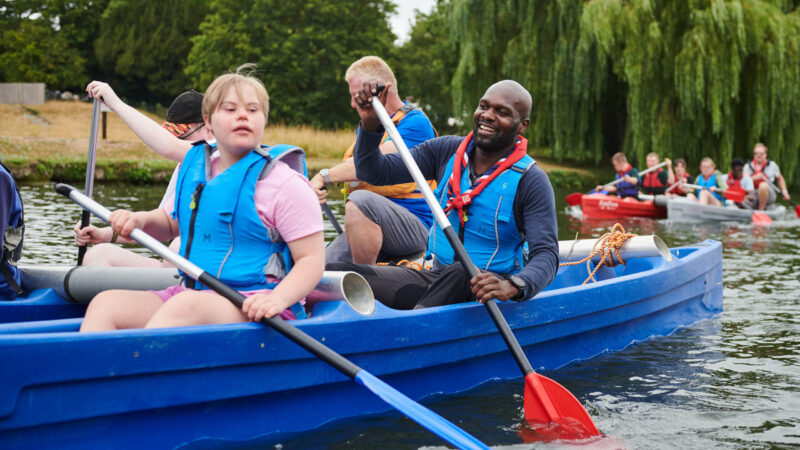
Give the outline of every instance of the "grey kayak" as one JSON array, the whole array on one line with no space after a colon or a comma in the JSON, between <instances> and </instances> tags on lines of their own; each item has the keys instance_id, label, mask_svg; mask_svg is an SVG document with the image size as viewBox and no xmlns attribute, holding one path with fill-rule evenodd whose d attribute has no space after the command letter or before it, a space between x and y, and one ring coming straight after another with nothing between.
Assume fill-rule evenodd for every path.
<instances>
[{"instance_id":1,"label":"grey kayak","mask_svg":"<svg viewBox=\"0 0 800 450\"><path fill-rule=\"evenodd\" d=\"M679 222L729 221L751 222L752 218L753 210L739 208L734 205L718 206L701 204L696 202L681 198L672 198L667 201L667 211L669 220ZM783 219L786 209L783 205L777 205L774 209L762 211L757 211L765 214L774 220L779 220Z\"/></svg>"}]
</instances>

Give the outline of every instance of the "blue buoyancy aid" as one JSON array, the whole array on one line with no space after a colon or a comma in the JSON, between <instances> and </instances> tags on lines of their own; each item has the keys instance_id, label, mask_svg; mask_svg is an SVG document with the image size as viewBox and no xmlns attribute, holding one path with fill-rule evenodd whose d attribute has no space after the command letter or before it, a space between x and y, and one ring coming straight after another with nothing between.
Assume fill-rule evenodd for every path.
<instances>
[{"instance_id":1,"label":"blue buoyancy aid","mask_svg":"<svg viewBox=\"0 0 800 450\"><path fill-rule=\"evenodd\" d=\"M617 191L617 195L620 197L638 197L639 185L629 183L624 180L616 185ZM615 177L615 180L630 175L633 168L631 165L628 165L626 169L622 173L618 172Z\"/></svg>"},{"instance_id":2,"label":"blue buoyancy aid","mask_svg":"<svg viewBox=\"0 0 800 450\"><path fill-rule=\"evenodd\" d=\"M194 147L188 152L181 166L177 184L175 209L172 217L178 219L182 238L181 254L207 272L239 291L271 288L276 285L267 282L267 274L282 279L291 268L291 260L288 247L275 229L266 230L257 212L254 201L256 182L266 175L279 158L284 159L294 169L301 173L305 165L301 150L290 146L279 146L254 150L233 165L209 180L211 146L202 144ZM187 279L187 286L197 289L206 289L202 285Z\"/></svg>"},{"instance_id":3,"label":"blue buoyancy aid","mask_svg":"<svg viewBox=\"0 0 800 450\"><path fill-rule=\"evenodd\" d=\"M478 196L474 197L468 208L467 218L462 235L458 211L454 209L448 212L447 216L456 233L463 236L463 243L474 264L480 269L502 274L515 274L521 270L524 265L524 240L518 228L513 209L517 187L522 176L536 162L530 156L526 155L491 182ZM454 252L442 229L434 221L429 236L426 259L432 257L442 265L452 264L454 260ZM440 183L434 194L444 209L447 203L448 181L453 170L455 154L450 159ZM470 188L469 170L463 170L461 181L462 192Z\"/></svg>"},{"instance_id":4,"label":"blue buoyancy aid","mask_svg":"<svg viewBox=\"0 0 800 450\"><path fill-rule=\"evenodd\" d=\"M707 189L712 187L716 187L719 189L720 187L717 183L717 176L716 172L711 175L709 179L705 179L702 173L698 174L695 183L697 185ZM725 200L721 194L717 192L713 192L709 191L715 197L724 204Z\"/></svg>"},{"instance_id":5,"label":"blue buoyancy aid","mask_svg":"<svg viewBox=\"0 0 800 450\"><path fill-rule=\"evenodd\" d=\"M0 205L0 207L9 209L8 220L3 238L2 259L0 263L0 299L12 300L23 293L21 286L21 275L17 263L21 257L24 237L24 212L21 198L18 189L9 169L0 162L0 171L5 172L0 176L8 176L14 192L10 205Z\"/></svg>"}]
</instances>

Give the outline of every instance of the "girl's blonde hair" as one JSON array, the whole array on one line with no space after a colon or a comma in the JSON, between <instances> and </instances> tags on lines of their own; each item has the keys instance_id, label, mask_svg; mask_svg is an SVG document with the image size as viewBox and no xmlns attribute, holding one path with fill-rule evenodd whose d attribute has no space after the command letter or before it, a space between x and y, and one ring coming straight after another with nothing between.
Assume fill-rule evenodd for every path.
<instances>
[{"instance_id":1,"label":"girl's blonde hair","mask_svg":"<svg viewBox=\"0 0 800 450\"><path fill-rule=\"evenodd\" d=\"M242 95L241 88L244 85L249 85L253 87L256 93L257 101L261 106L266 120L268 121L269 105L269 96L266 89L261 81L253 75L256 64L248 63L240 66L232 73L223 74L215 79L209 86L205 93L202 105L202 113L204 118L210 117L212 113L218 109L224 98L231 88L235 89L238 96L241 100L245 100Z\"/></svg>"},{"instance_id":2,"label":"girl's blonde hair","mask_svg":"<svg viewBox=\"0 0 800 450\"><path fill-rule=\"evenodd\" d=\"M362 82L373 80L384 82L391 82L391 86L389 92L397 93L397 81L392 71L386 62L376 56L365 56L353 63L347 70L345 74L345 82L350 83L353 78L358 76Z\"/></svg>"}]
</instances>

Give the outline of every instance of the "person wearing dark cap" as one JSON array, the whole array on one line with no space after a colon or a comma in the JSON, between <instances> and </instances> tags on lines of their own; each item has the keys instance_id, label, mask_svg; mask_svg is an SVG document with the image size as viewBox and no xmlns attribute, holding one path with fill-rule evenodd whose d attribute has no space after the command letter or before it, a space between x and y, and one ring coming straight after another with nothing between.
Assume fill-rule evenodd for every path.
<instances>
[{"instance_id":1,"label":"person wearing dark cap","mask_svg":"<svg viewBox=\"0 0 800 450\"><path fill-rule=\"evenodd\" d=\"M170 142L169 139L193 142L198 141L213 141L213 136L204 126L202 111L203 94L192 90L182 93L173 101L168 110L166 120L160 127L138 111L121 101L108 84L94 81L86 89L94 88L102 94L95 94L95 98L101 97L106 105L120 116L125 122L141 139L158 153L172 160L177 154L167 154L158 150L164 147L154 147L151 142ZM82 264L92 266L161 267L171 267L170 263L136 253L112 244L119 243L134 243L134 241L116 236L109 226L100 228L90 225L81 229L79 222L74 229L76 242L80 245L97 244L87 250ZM179 165L173 174L160 206L174 197ZM159 136L162 128L170 133L171 137L155 141L152 136ZM181 244L178 236L169 247L176 251ZM184 155L180 155L179 163Z\"/></svg>"},{"instance_id":2,"label":"person wearing dark cap","mask_svg":"<svg viewBox=\"0 0 800 450\"><path fill-rule=\"evenodd\" d=\"M204 121L202 115L202 104L204 96L200 93L193 90L182 93L176 97L168 109L166 119L162 126L180 139L185 140L191 137L204 126Z\"/></svg>"}]
</instances>

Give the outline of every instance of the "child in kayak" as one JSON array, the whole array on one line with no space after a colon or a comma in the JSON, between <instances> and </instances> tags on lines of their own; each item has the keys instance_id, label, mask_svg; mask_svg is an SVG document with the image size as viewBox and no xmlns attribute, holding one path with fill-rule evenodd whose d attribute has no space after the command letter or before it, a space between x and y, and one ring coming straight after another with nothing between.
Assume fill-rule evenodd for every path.
<instances>
[{"instance_id":1,"label":"child in kayak","mask_svg":"<svg viewBox=\"0 0 800 450\"><path fill-rule=\"evenodd\" d=\"M659 195L664 194L667 187L673 184L675 180L675 176L673 172L672 162L669 158L665 158L666 165L667 169L660 168L651 172L645 174L640 177L640 181L642 193L649 195ZM647 169L651 169L659 164L659 154L652 152L646 156Z\"/></svg>"},{"instance_id":2,"label":"child in kayak","mask_svg":"<svg viewBox=\"0 0 800 450\"><path fill-rule=\"evenodd\" d=\"M616 172L615 181L621 178L624 180L612 186L606 186L598 185L595 190L599 192L605 191L609 194L615 194L622 198L630 197L638 199L639 181L639 174L638 170L630 165L623 153L619 152L612 156L612 164Z\"/></svg>"},{"instance_id":3,"label":"child in kayak","mask_svg":"<svg viewBox=\"0 0 800 450\"><path fill-rule=\"evenodd\" d=\"M724 205L725 200L722 194L726 187L724 176L718 170L717 172L712 158L706 157L702 159L699 167L701 172L697 177L695 184L703 188L696 196L692 193L688 194L686 198L697 201L701 204L706 204L720 206Z\"/></svg>"},{"instance_id":4,"label":"child in kayak","mask_svg":"<svg viewBox=\"0 0 800 450\"><path fill-rule=\"evenodd\" d=\"M681 196L685 197L689 191L681 188L681 184L692 184L693 180L693 176L689 175L686 169L686 163L684 159L678 158L673 163L675 182L667 189L666 194L668 196Z\"/></svg>"},{"instance_id":5,"label":"child in kayak","mask_svg":"<svg viewBox=\"0 0 800 450\"><path fill-rule=\"evenodd\" d=\"M268 116L268 95L260 80L242 73L244 66L235 73L222 75L212 82L205 95L202 107L204 122L217 139L218 157L211 155L211 147L202 143L193 146L186 154L179 173L174 203L152 211L134 212L116 209L109 218L114 233L126 238L134 228L139 228L162 241L182 234L181 254L205 270L248 297L241 310L224 298L193 280L159 291L110 290L98 294L89 305L80 331L94 331L143 327L152 328L240 322L278 315L286 319L295 318L292 308L317 285L324 269L324 247L318 201L307 179L282 162L266 158L260 144Z\"/></svg>"}]
</instances>

